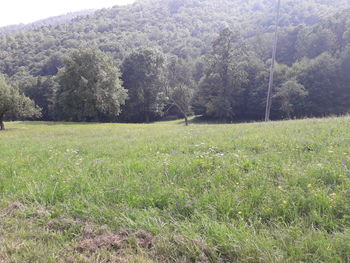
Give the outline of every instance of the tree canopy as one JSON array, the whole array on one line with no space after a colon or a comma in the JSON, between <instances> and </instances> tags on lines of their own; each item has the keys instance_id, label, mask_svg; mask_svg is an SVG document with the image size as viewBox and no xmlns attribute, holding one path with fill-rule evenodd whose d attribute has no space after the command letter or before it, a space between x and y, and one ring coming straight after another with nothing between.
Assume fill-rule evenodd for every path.
<instances>
[{"instance_id":1,"label":"tree canopy","mask_svg":"<svg viewBox=\"0 0 350 263\"><path fill-rule=\"evenodd\" d=\"M124 103L127 96L126 90L122 87L122 83L120 79L120 74L118 68L114 66L110 58L99 50L87 49L72 52L69 58L65 60L64 65L58 76L59 87L57 91L57 104L58 116L64 120L79 121L114 121L121 111L121 107Z\"/></svg>"},{"instance_id":2,"label":"tree canopy","mask_svg":"<svg viewBox=\"0 0 350 263\"><path fill-rule=\"evenodd\" d=\"M0 130L4 130L5 127L3 122L5 118L20 118L22 119L34 117L41 117L41 110L34 103L34 102L27 97L23 95L16 89L12 87L7 84L4 77L0 74Z\"/></svg>"},{"instance_id":3,"label":"tree canopy","mask_svg":"<svg viewBox=\"0 0 350 263\"><path fill-rule=\"evenodd\" d=\"M161 115L164 105L164 99L161 97L164 96L164 88L162 80L165 60L164 55L159 51L152 49L137 49L126 57L122 64L122 71L123 73L122 78L124 83L124 87L128 90L129 97L123 110L122 120L133 122L148 122L154 120Z\"/></svg>"},{"instance_id":4,"label":"tree canopy","mask_svg":"<svg viewBox=\"0 0 350 263\"><path fill-rule=\"evenodd\" d=\"M207 117L217 119L224 121L230 121L234 119L236 114L237 101L243 85L247 80L247 75L243 68L242 61L244 60L245 52L244 47L241 41L239 34L228 29L224 29L219 36L213 43L213 49L207 58L208 64L205 75L199 85L199 90L198 95L204 110L202 114Z\"/></svg>"},{"instance_id":5,"label":"tree canopy","mask_svg":"<svg viewBox=\"0 0 350 263\"><path fill-rule=\"evenodd\" d=\"M7 76L9 84L33 100L43 109L42 120L112 121L116 120L138 122L156 120L168 114L183 116L193 111L206 117L223 121L262 120L266 98L273 32L275 1L245 0L149 0L138 1L131 5L100 10L88 15L53 23L13 30L7 28L0 30L0 72ZM272 109L272 119L347 114L350 110L349 61L350 39L350 4L348 0L285 0L282 5ZM95 108L113 104L97 99L93 102L91 95L102 89L101 82L89 78L83 71L98 75L99 68L91 64L91 69L84 69L81 64L72 62L69 68L77 67L78 75L74 79L71 74L64 82L61 67L67 68L70 55L87 49L100 50L98 57L107 55L111 59L102 59L112 68L119 66L124 84L116 77L117 86L122 85L130 93L128 98L120 93L111 108ZM293 82L304 87L307 96L280 93ZM68 82L74 82L79 95L67 96ZM187 106L169 108L175 99ZM288 96L290 107L282 106ZM90 98L88 105L83 95ZM123 107L123 97L126 103ZM117 76L118 72L111 74Z\"/></svg>"}]
</instances>

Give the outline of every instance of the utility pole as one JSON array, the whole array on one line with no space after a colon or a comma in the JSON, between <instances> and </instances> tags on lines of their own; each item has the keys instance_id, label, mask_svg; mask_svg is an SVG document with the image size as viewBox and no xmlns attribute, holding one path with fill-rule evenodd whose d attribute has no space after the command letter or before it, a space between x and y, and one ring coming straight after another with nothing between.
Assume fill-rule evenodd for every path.
<instances>
[{"instance_id":1,"label":"utility pole","mask_svg":"<svg viewBox=\"0 0 350 263\"><path fill-rule=\"evenodd\" d=\"M276 59L276 53L278 37L278 29L279 25L280 13L281 0L278 0L277 8L276 23L274 41L273 45L272 58L270 72L269 82L267 100L266 108L265 119L266 122L270 121L270 116L272 101L272 92L274 76L275 63Z\"/></svg>"}]
</instances>

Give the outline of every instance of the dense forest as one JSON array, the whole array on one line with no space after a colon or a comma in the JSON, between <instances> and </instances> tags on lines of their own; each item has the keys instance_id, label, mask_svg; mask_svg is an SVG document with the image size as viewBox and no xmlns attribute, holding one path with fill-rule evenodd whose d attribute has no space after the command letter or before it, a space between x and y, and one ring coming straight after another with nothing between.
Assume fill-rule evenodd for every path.
<instances>
[{"instance_id":1,"label":"dense forest","mask_svg":"<svg viewBox=\"0 0 350 263\"><path fill-rule=\"evenodd\" d=\"M192 114L201 115L205 118L223 121L239 121L262 120L264 116L272 45L276 0L148 0L137 2L131 5L99 10L92 14L75 18L68 22L48 25L14 32L0 29L0 72L5 76L7 84L30 98L42 109L41 120L148 122L171 116L186 117ZM277 119L337 115L350 113L350 0L333 1L327 0L285 0L282 4L277 55L277 64L273 95L272 118ZM7 114L6 119L13 119L15 115Z\"/></svg>"},{"instance_id":2,"label":"dense forest","mask_svg":"<svg viewBox=\"0 0 350 263\"><path fill-rule=\"evenodd\" d=\"M2 27L0 27L0 34L16 33L17 32L34 30L44 26L49 26L56 25L69 22L76 18L83 16L90 15L88 14L93 14L96 10L91 9L87 9L87 10L72 12L62 15L51 17L44 19L38 20L34 22L27 24L20 24L10 25Z\"/></svg>"}]
</instances>

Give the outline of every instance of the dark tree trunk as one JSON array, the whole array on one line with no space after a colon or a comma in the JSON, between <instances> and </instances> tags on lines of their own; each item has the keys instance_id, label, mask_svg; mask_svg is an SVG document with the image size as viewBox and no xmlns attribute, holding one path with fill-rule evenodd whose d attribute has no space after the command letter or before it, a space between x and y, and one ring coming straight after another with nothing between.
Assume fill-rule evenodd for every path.
<instances>
[{"instance_id":1,"label":"dark tree trunk","mask_svg":"<svg viewBox=\"0 0 350 263\"><path fill-rule=\"evenodd\" d=\"M186 114L184 114L185 121L185 125L187 126L190 124L188 122L188 118Z\"/></svg>"},{"instance_id":2,"label":"dark tree trunk","mask_svg":"<svg viewBox=\"0 0 350 263\"><path fill-rule=\"evenodd\" d=\"M0 130L5 130L4 122L3 121L1 117L0 122Z\"/></svg>"}]
</instances>

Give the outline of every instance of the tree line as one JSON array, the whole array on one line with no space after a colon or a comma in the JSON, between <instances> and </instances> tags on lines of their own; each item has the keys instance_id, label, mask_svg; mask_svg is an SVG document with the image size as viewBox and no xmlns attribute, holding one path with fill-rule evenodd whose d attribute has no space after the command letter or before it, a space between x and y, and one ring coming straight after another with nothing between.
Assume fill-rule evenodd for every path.
<instances>
[{"instance_id":1,"label":"tree line","mask_svg":"<svg viewBox=\"0 0 350 263\"><path fill-rule=\"evenodd\" d=\"M228 7L238 10L232 1L221 0L220 5L213 1L186 1L174 0L158 2L159 8L151 1L140 2L126 8L131 12L126 18L120 7L100 11L91 17L77 19L69 24L42 28L32 31L0 36L1 53L0 70L5 75L7 83L20 93L28 97L40 107L42 120L148 122L171 116L187 118L191 114L201 115L205 118L222 121L246 121L263 119L266 97L272 40L270 15L265 14L271 7L271 2L242 1L242 10L236 14L251 14L244 23L247 27L243 31L236 23L215 25L212 20L221 13L226 20ZM328 10L331 14L334 7L326 2L308 1L318 8L306 10L316 10L309 17L295 5L289 5L287 0L279 34L275 88L273 95L272 118L276 119L347 114L350 108L349 72L350 68L350 10L339 11L336 15L323 19L317 17L318 10ZM166 28L157 24L163 12L169 21L175 21L172 25L165 22ZM203 16L203 5L216 11L209 18ZM97 24L110 22L103 32L95 28ZM151 31L143 29L145 24L155 24ZM159 37L153 39L154 30L158 30ZM292 9L298 16L288 17ZM190 24L187 19L189 14L193 15ZM256 30L256 22L264 28ZM7 114L6 118L13 119L15 115ZM130 21L131 16L137 20ZM137 23L145 22L142 26Z\"/></svg>"}]
</instances>

